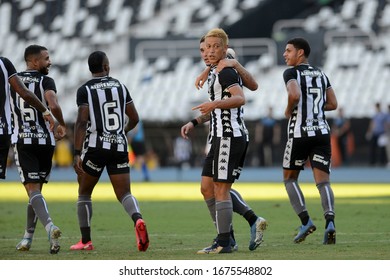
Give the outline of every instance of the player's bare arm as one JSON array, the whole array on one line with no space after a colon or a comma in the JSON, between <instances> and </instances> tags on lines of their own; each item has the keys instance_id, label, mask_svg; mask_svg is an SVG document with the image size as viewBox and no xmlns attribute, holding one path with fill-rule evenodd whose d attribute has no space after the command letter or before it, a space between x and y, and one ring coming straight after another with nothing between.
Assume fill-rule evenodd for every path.
<instances>
[{"instance_id":1,"label":"player's bare arm","mask_svg":"<svg viewBox=\"0 0 390 280\"><path fill-rule=\"evenodd\" d=\"M192 110L200 110L201 114L203 115L207 115L216 108L223 109L237 108L244 105L245 103L245 97L241 87L239 85L235 85L231 87L230 86L229 90L231 97L226 99L220 100L216 100L208 102L205 102L199 105L192 108Z\"/></svg>"},{"instance_id":2,"label":"player's bare arm","mask_svg":"<svg viewBox=\"0 0 390 280\"><path fill-rule=\"evenodd\" d=\"M139 116L135 106L133 102L126 105L126 115L127 115L129 119L124 128L125 132L126 133L135 128L139 121Z\"/></svg>"},{"instance_id":3,"label":"player's bare arm","mask_svg":"<svg viewBox=\"0 0 390 280\"><path fill-rule=\"evenodd\" d=\"M195 86L198 90L202 88L205 82L207 81L208 75L210 71L210 67L208 65L196 79L195 84Z\"/></svg>"},{"instance_id":4,"label":"player's bare arm","mask_svg":"<svg viewBox=\"0 0 390 280\"><path fill-rule=\"evenodd\" d=\"M61 107L59 106L57 96L53 90L49 90L45 92L45 99L47 102L51 112L54 116L58 122L58 124L55 130L54 136L57 141L62 139L66 134L66 124L63 118Z\"/></svg>"},{"instance_id":5,"label":"player's bare arm","mask_svg":"<svg viewBox=\"0 0 390 280\"><path fill-rule=\"evenodd\" d=\"M332 88L328 88L326 91L326 99L325 108L324 106L325 111L331 111L337 109L338 105L337 99L334 91Z\"/></svg>"},{"instance_id":6,"label":"player's bare arm","mask_svg":"<svg viewBox=\"0 0 390 280\"><path fill-rule=\"evenodd\" d=\"M209 113L208 115L201 115L187 123L181 127L181 134L182 138L187 139L188 139L188 134L196 125L205 123L205 122L209 121L211 117Z\"/></svg>"},{"instance_id":7,"label":"player's bare arm","mask_svg":"<svg viewBox=\"0 0 390 280\"><path fill-rule=\"evenodd\" d=\"M78 109L78 114L76 122L74 128L74 159L73 166L75 171L77 175L81 175L85 172L82 168L82 161L80 156L82 148L83 143L86 135L87 126L89 117L89 109L87 105L81 105Z\"/></svg>"},{"instance_id":8,"label":"player's bare arm","mask_svg":"<svg viewBox=\"0 0 390 280\"><path fill-rule=\"evenodd\" d=\"M217 66L216 71L218 72L222 71L225 67L231 67L236 69L242 80L244 86L248 88L249 90L254 91L258 89L258 84L250 73L235 59L224 59L220 60Z\"/></svg>"},{"instance_id":9,"label":"player's bare arm","mask_svg":"<svg viewBox=\"0 0 390 280\"><path fill-rule=\"evenodd\" d=\"M290 80L287 85L288 101L288 102L287 106L285 110L285 116L286 118L290 118L292 113L294 109L298 103L300 99L301 94L299 86L296 80Z\"/></svg>"},{"instance_id":10,"label":"player's bare arm","mask_svg":"<svg viewBox=\"0 0 390 280\"><path fill-rule=\"evenodd\" d=\"M35 108L42 113L43 113L43 118L47 121L48 121L50 126L50 130L53 131L55 123L54 119L50 112L40 100L36 97L34 93L28 90L27 88L17 75L13 75L9 80L9 82L12 88L29 104Z\"/></svg>"}]
</instances>

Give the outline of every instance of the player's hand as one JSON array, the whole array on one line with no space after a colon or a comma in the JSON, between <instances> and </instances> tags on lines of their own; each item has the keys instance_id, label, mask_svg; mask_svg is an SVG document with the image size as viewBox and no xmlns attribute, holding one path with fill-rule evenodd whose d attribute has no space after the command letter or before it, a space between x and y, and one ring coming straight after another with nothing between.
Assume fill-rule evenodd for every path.
<instances>
[{"instance_id":1,"label":"player's hand","mask_svg":"<svg viewBox=\"0 0 390 280\"><path fill-rule=\"evenodd\" d=\"M82 161L80 155L75 155L74 158L73 166L76 173L76 174L80 176L80 175L84 174L84 171L82 167Z\"/></svg>"},{"instance_id":2,"label":"player's hand","mask_svg":"<svg viewBox=\"0 0 390 280\"><path fill-rule=\"evenodd\" d=\"M195 86L198 90L202 88L205 82L207 81L208 77L208 76L210 69L209 67L205 67L207 68L203 70L201 74L197 77L195 82Z\"/></svg>"},{"instance_id":3,"label":"player's hand","mask_svg":"<svg viewBox=\"0 0 390 280\"><path fill-rule=\"evenodd\" d=\"M227 67L231 67L235 68L237 61L234 59L225 59L227 58L220 60L217 66L216 70L218 73L222 71L223 69Z\"/></svg>"},{"instance_id":4,"label":"player's hand","mask_svg":"<svg viewBox=\"0 0 390 280\"><path fill-rule=\"evenodd\" d=\"M53 117L51 113L47 115L43 115L44 120L49 122L49 127L50 131L53 131L54 130L55 122Z\"/></svg>"},{"instance_id":5,"label":"player's hand","mask_svg":"<svg viewBox=\"0 0 390 280\"><path fill-rule=\"evenodd\" d=\"M57 141L58 141L62 139L66 136L67 132L66 134L66 126L61 126L63 125L58 124L55 130L55 134L54 134L56 142Z\"/></svg>"},{"instance_id":6,"label":"player's hand","mask_svg":"<svg viewBox=\"0 0 390 280\"><path fill-rule=\"evenodd\" d=\"M202 115L207 115L216 108L213 102L205 102L201 104L192 108L192 110L199 110Z\"/></svg>"},{"instance_id":7,"label":"player's hand","mask_svg":"<svg viewBox=\"0 0 390 280\"><path fill-rule=\"evenodd\" d=\"M195 126L191 123L193 122L188 122L188 123L182 126L181 129L181 134L182 138L187 139L189 139L188 134L194 127Z\"/></svg>"},{"instance_id":8,"label":"player's hand","mask_svg":"<svg viewBox=\"0 0 390 280\"><path fill-rule=\"evenodd\" d=\"M290 119L291 115L291 111L288 109L286 109L285 112L285 117L288 119Z\"/></svg>"}]
</instances>

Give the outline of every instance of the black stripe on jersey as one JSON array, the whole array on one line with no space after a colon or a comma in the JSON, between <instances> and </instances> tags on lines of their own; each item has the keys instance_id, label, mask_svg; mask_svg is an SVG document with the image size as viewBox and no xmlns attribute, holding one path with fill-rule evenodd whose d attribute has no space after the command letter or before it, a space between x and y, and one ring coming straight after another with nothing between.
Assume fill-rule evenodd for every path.
<instances>
[{"instance_id":1,"label":"black stripe on jersey","mask_svg":"<svg viewBox=\"0 0 390 280\"><path fill-rule=\"evenodd\" d=\"M102 126L103 122L101 108L99 98L99 94L98 96L97 90L88 89L90 95L92 100L92 105L93 103L92 109L94 113L95 122L96 128L96 130L100 131L104 131L103 127ZM91 107L91 103L89 106Z\"/></svg>"},{"instance_id":2,"label":"black stripe on jersey","mask_svg":"<svg viewBox=\"0 0 390 280\"><path fill-rule=\"evenodd\" d=\"M120 107L121 111L121 113L126 113L122 111L126 109L124 109L125 107L125 103L126 95L125 97L126 91L126 90L123 85L122 83L121 88L122 93L123 91L123 98L119 98ZM124 119L123 121L125 121Z\"/></svg>"},{"instance_id":3,"label":"black stripe on jersey","mask_svg":"<svg viewBox=\"0 0 390 280\"><path fill-rule=\"evenodd\" d=\"M307 87L306 80L305 76L302 76L300 71L297 70L300 81L301 86L301 90L302 96L301 94L302 102L302 106L301 110L302 114L301 124L301 134L304 135L305 133L302 127L302 126L304 122L307 118L308 113L307 110L307 97L308 99L307 92Z\"/></svg>"}]
</instances>

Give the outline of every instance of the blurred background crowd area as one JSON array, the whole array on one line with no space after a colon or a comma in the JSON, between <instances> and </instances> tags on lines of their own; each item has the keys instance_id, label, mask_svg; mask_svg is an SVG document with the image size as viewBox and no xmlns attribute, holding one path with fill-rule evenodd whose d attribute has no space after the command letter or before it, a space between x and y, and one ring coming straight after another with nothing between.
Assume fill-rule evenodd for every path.
<instances>
[{"instance_id":1,"label":"blurred background crowd area","mask_svg":"<svg viewBox=\"0 0 390 280\"><path fill-rule=\"evenodd\" d=\"M281 166L287 123L283 115L287 99L282 74L286 67L282 56L286 42L290 37L307 37L313 49L309 61L323 69L329 78L338 98L340 110L328 113L327 117L332 129L333 166L386 166L390 158L389 154L390 54L390 0L147 0L0 0L0 55L9 58L20 72L25 69L23 55L25 47L31 44L45 45L49 50L52 63L49 75L56 81L59 99L68 127L68 137L58 143L54 161L56 166L70 166L72 161L73 124L77 114L76 89L91 77L87 64L87 56L94 50L105 50L110 60L111 76L119 79L128 87L143 122L146 151L145 160L150 168L170 166L200 166L207 146L207 126L197 128L191 136L191 142L183 143L180 139L180 126L199 114L190 108L208 99L206 86L199 91L194 87L195 78L205 68L199 53L199 38L212 28L221 27L226 31L239 60L254 77L259 84L259 89L254 92L244 89L246 95L245 116L251 139L246 164L250 166ZM130 153L131 161L135 164L136 156Z\"/></svg>"}]
</instances>

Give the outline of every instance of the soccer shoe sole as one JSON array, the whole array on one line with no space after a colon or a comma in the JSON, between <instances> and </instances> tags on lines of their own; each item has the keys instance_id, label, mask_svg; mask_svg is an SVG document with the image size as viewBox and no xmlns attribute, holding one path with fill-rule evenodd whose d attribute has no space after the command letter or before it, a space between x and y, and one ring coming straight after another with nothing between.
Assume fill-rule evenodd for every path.
<instances>
[{"instance_id":1,"label":"soccer shoe sole","mask_svg":"<svg viewBox=\"0 0 390 280\"><path fill-rule=\"evenodd\" d=\"M308 230L305 233L305 234L298 238L294 240L294 243L300 243L304 241L308 235L312 234L316 229L316 227L317 226L313 225L311 226L310 226Z\"/></svg>"},{"instance_id":2,"label":"soccer shoe sole","mask_svg":"<svg viewBox=\"0 0 390 280\"><path fill-rule=\"evenodd\" d=\"M325 233L325 236L323 244L327 245L336 244L336 231L330 231Z\"/></svg>"},{"instance_id":3,"label":"soccer shoe sole","mask_svg":"<svg viewBox=\"0 0 390 280\"><path fill-rule=\"evenodd\" d=\"M214 248L208 247L204 248L204 249L197 251L197 254L219 254L228 253L232 253L232 249L229 245L229 247L227 247L218 246Z\"/></svg>"},{"instance_id":4,"label":"soccer shoe sole","mask_svg":"<svg viewBox=\"0 0 390 280\"><path fill-rule=\"evenodd\" d=\"M135 229L137 242L138 250L141 251L146 251L149 245L149 241L148 234L145 222L143 220L141 221L136 223Z\"/></svg>"}]
</instances>

